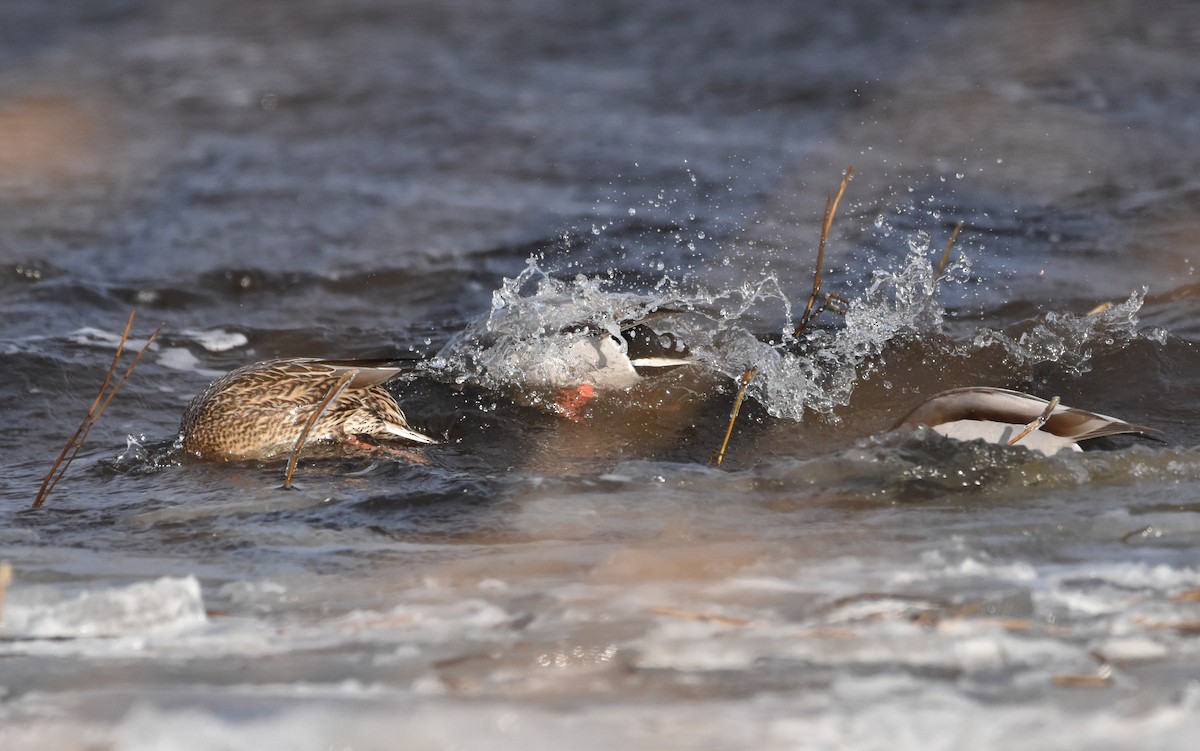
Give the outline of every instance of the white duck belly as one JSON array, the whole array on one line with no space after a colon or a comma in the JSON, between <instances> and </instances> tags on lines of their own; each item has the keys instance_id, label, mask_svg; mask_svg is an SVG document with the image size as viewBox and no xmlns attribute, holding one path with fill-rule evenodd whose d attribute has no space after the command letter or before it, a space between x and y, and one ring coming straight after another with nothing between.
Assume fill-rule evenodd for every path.
<instances>
[{"instance_id":1,"label":"white duck belly","mask_svg":"<svg viewBox=\"0 0 1200 751\"><path fill-rule=\"evenodd\" d=\"M1007 445L1025 429L1024 425L988 420L963 419L939 424L932 427L933 431L948 438L960 441L982 440L991 443ZM1074 440L1035 429L1014 444L1048 456L1064 452L1081 452L1082 450Z\"/></svg>"}]
</instances>

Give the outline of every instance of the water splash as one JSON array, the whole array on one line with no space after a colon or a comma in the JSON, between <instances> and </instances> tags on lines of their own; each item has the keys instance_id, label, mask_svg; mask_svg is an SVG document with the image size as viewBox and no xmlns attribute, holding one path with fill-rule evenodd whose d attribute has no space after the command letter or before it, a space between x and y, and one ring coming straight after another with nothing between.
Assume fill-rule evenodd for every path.
<instances>
[{"instance_id":1,"label":"water splash","mask_svg":"<svg viewBox=\"0 0 1200 751\"><path fill-rule=\"evenodd\" d=\"M1026 329L1015 335L991 329L984 329L975 336L971 346L978 350L993 346L1003 347L1006 358L1015 365L1026 366L1041 363L1055 363L1072 375L1081 375L1091 369L1090 362L1098 347L1125 347L1142 336L1161 340L1162 330L1142 332L1139 328L1138 313L1143 306L1146 288L1133 293L1123 302L1100 312L1082 315L1062 312L1048 312Z\"/></svg>"},{"instance_id":2,"label":"water splash","mask_svg":"<svg viewBox=\"0 0 1200 751\"><path fill-rule=\"evenodd\" d=\"M490 311L454 337L428 365L432 371L453 376L453 381L519 393L527 401L540 404L558 385L583 382L588 374L577 364L564 362L560 354L574 345L597 335L609 334L623 355L627 345L620 339L622 322L639 319L660 308L680 302L669 291L643 295L611 291L611 281L579 275L568 281L556 279L543 270L532 257L523 271L514 278L506 278L493 294Z\"/></svg>"},{"instance_id":3,"label":"water splash","mask_svg":"<svg viewBox=\"0 0 1200 751\"><path fill-rule=\"evenodd\" d=\"M754 361L760 372L748 391L775 417L802 420L806 412L815 412L831 418L835 409L848 403L859 381L875 368L874 358L892 344L912 337L940 333L946 313L937 297L940 286L961 283L970 273L969 261L960 260L939 279L927 253L928 244L915 241L910 244L909 254L896 267L875 270L863 294L851 299L840 326L810 330L802 334L802 341L788 340L781 347L760 348ZM741 370L731 373L718 364L714 366L730 375L740 374Z\"/></svg>"},{"instance_id":4,"label":"water splash","mask_svg":"<svg viewBox=\"0 0 1200 751\"><path fill-rule=\"evenodd\" d=\"M897 339L940 331L945 313L937 297L939 286L960 281L970 268L962 261L939 281L924 244L914 243L897 268L876 270L863 294L850 301L842 324L806 331L798 341L792 334L794 305L776 276L768 275L727 290L682 289L681 285L666 282L645 295L613 290L613 281L578 275L569 281L553 278L531 258L522 272L495 290L490 311L451 340L430 364L431 369L458 382L517 393L525 401L542 404L557 385L587 380L587 373L564 364L560 353L587 338L611 334L622 355L627 346L619 340L624 324L639 320L659 336L671 336L686 347L692 359L710 370L736 380L751 365L759 369L749 391L775 417L799 420L809 411L831 416L835 408L847 404L859 380L874 366L869 361ZM754 329L764 306L782 313L785 323L781 332L764 334Z\"/></svg>"},{"instance_id":5,"label":"water splash","mask_svg":"<svg viewBox=\"0 0 1200 751\"><path fill-rule=\"evenodd\" d=\"M942 301L947 288L972 282L971 260L962 254L941 273L935 268L928 233L918 232L909 239L906 257L873 271L863 291L849 299L840 321L827 316L795 337L793 314L803 302L791 300L779 278L770 274L721 291L688 286L666 275L647 293L618 291L614 279L577 275L569 280L556 279L531 258L522 272L495 290L490 311L454 338L430 365L431 369L458 382L506 391L531 404L549 404L548 397L564 385L586 382L616 390L634 381L591 381L587 363L565 363L561 353L587 339L610 335L619 355L627 353L621 330L639 319L657 335L678 340L697 364L736 382L750 366L758 370L747 392L774 417L799 421L812 412L835 421L837 408L848 405L859 383L877 370L889 348L907 342L940 342L932 356L967 357L997 346L1014 369L1053 361L1074 375L1085 372L1097 347L1125 346L1140 337L1154 339L1154 331L1140 331L1137 317L1146 291L1134 292L1125 302L1089 315L1049 312L1017 333L986 329L959 343L945 336L946 309ZM764 332L762 321L783 318L783 329Z\"/></svg>"}]
</instances>

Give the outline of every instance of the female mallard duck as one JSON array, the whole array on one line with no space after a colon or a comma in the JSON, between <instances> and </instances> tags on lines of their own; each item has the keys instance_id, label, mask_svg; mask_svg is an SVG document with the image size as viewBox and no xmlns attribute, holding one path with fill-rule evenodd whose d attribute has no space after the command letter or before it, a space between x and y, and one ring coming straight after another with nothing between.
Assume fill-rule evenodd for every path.
<instances>
[{"instance_id":1,"label":"female mallard duck","mask_svg":"<svg viewBox=\"0 0 1200 751\"><path fill-rule=\"evenodd\" d=\"M308 422L312 422L304 444L322 443L361 448L372 446L363 438L380 441L402 440L418 443L437 443L434 439L410 428L394 397L381 385L401 373L401 369L376 360L331 360L296 358L267 361L244 366L215 381L188 405L180 428L183 450L199 458L221 460L270 460L292 455Z\"/></svg>"},{"instance_id":2,"label":"female mallard duck","mask_svg":"<svg viewBox=\"0 0 1200 751\"><path fill-rule=\"evenodd\" d=\"M966 387L940 393L923 402L897 424L897 429L927 426L940 435L960 441L982 440L993 443L1022 446L1045 455L1051 455L1063 451L1083 451L1078 442L1119 434L1136 434L1157 440L1155 430L1081 409L1058 405L1057 399L1052 402L1022 392L990 387Z\"/></svg>"}]
</instances>

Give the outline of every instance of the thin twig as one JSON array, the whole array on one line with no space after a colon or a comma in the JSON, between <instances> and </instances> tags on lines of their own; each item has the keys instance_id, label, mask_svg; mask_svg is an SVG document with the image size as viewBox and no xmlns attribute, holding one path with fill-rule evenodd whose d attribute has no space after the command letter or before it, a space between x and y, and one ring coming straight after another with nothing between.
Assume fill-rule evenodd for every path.
<instances>
[{"instance_id":1,"label":"thin twig","mask_svg":"<svg viewBox=\"0 0 1200 751\"><path fill-rule=\"evenodd\" d=\"M73 439L73 450L58 474L45 489L45 493L39 493L39 498L35 500L34 508L38 508L53 491L81 450L92 428L99 420L113 398L128 380L133 371L165 325L161 323L149 337L120 378L114 385L98 408L93 405L95 411L89 411L89 416L81 426L81 432L77 431L77 437ZM121 339L121 346L125 345L128 329ZM113 370L110 366L110 377ZM103 394L103 388L98 397ZM110 378L106 378L106 384Z\"/></svg>"},{"instance_id":2,"label":"thin twig","mask_svg":"<svg viewBox=\"0 0 1200 751\"><path fill-rule=\"evenodd\" d=\"M106 399L101 405L96 415L96 420L106 410L108 405L116 394L124 385L131 375L134 369L165 326L165 323L160 323L147 339L146 343L142 347L132 361L123 374L121 379L116 383ZM94 419L92 425L88 425L88 431L95 423ZM85 429L84 438L86 438L87 432Z\"/></svg>"},{"instance_id":3,"label":"thin twig","mask_svg":"<svg viewBox=\"0 0 1200 751\"><path fill-rule=\"evenodd\" d=\"M834 292L826 293L824 305L821 310L827 310L839 315L845 315L851 305L851 301L844 296ZM836 301L837 305L833 305Z\"/></svg>"},{"instance_id":4,"label":"thin twig","mask_svg":"<svg viewBox=\"0 0 1200 751\"><path fill-rule=\"evenodd\" d=\"M703 613L668 607L653 607L649 609L652 614L677 618L693 621L718 623L723 625L738 626L744 626L750 623L749 619L712 613Z\"/></svg>"},{"instance_id":5,"label":"thin twig","mask_svg":"<svg viewBox=\"0 0 1200 751\"><path fill-rule=\"evenodd\" d=\"M6 561L0 561L0 626L3 622L3 614L4 602L8 586L11 582L12 578L12 566Z\"/></svg>"},{"instance_id":6,"label":"thin twig","mask_svg":"<svg viewBox=\"0 0 1200 751\"><path fill-rule=\"evenodd\" d=\"M853 174L853 167L847 167L840 185L835 195L827 198L820 236L814 276L813 289L800 321L794 333L794 337L799 337L813 316L813 309L816 301L819 297L823 280L822 271L825 247L838 205Z\"/></svg>"},{"instance_id":7,"label":"thin twig","mask_svg":"<svg viewBox=\"0 0 1200 751\"><path fill-rule=\"evenodd\" d=\"M1058 406L1060 402L1060 397L1056 396L1050 400L1042 414L1038 418L1026 425L1020 433L1008 441L1008 445L1014 445L1031 433L1039 429L1046 423L1053 412Z\"/></svg>"},{"instance_id":8,"label":"thin twig","mask_svg":"<svg viewBox=\"0 0 1200 751\"><path fill-rule=\"evenodd\" d=\"M44 479L32 507L36 509L42 505L61 464L70 450L79 440L80 436L94 416L115 371L136 315L136 308L130 314L123 332L118 342L117 348L100 388L82 422L68 441L53 464L51 469Z\"/></svg>"},{"instance_id":9,"label":"thin twig","mask_svg":"<svg viewBox=\"0 0 1200 751\"><path fill-rule=\"evenodd\" d=\"M742 402L747 388L757 371L757 366L747 369L742 375L739 389L737 393L724 439L719 450L713 458L711 463L716 467L720 467L723 461Z\"/></svg>"},{"instance_id":10,"label":"thin twig","mask_svg":"<svg viewBox=\"0 0 1200 751\"><path fill-rule=\"evenodd\" d=\"M1109 686L1114 682L1109 666L1103 665L1094 674L1055 674L1051 676L1051 683L1056 686L1078 688L1101 688Z\"/></svg>"},{"instance_id":11,"label":"thin twig","mask_svg":"<svg viewBox=\"0 0 1200 751\"><path fill-rule=\"evenodd\" d=\"M120 379L109 392L108 388L125 347L136 315L136 310L132 310L118 343L116 351L99 390L82 422L67 442L44 479L32 507L39 508L53 491L79 453L91 429L98 421L112 399L129 378L136 366L163 328L163 323L153 332Z\"/></svg>"},{"instance_id":12,"label":"thin twig","mask_svg":"<svg viewBox=\"0 0 1200 751\"><path fill-rule=\"evenodd\" d=\"M316 409L306 422L294 448L288 463L283 488L290 489L294 472L301 452L312 428L328 407L336 398L359 373L359 369L351 369L344 373L332 386Z\"/></svg>"},{"instance_id":13,"label":"thin twig","mask_svg":"<svg viewBox=\"0 0 1200 751\"><path fill-rule=\"evenodd\" d=\"M958 237L964 226L964 222L960 221L956 225L942 254L938 265L935 280L940 280L947 265L950 255Z\"/></svg>"}]
</instances>

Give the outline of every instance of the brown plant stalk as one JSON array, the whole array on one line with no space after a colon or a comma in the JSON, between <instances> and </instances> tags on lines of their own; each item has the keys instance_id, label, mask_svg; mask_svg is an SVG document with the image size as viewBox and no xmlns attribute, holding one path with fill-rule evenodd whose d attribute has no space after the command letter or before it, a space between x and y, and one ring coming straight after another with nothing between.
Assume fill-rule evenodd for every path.
<instances>
[{"instance_id":1,"label":"brown plant stalk","mask_svg":"<svg viewBox=\"0 0 1200 751\"><path fill-rule=\"evenodd\" d=\"M799 337L803 332L814 315L814 306L820 295L823 278L823 271L824 255L829 233L839 204L854 171L852 167L847 167L837 192L832 196L827 198L819 242L814 275L813 288L800 321L795 330L794 336Z\"/></svg>"},{"instance_id":2,"label":"brown plant stalk","mask_svg":"<svg viewBox=\"0 0 1200 751\"><path fill-rule=\"evenodd\" d=\"M110 391L108 389L127 342L137 311L132 309L118 344L117 349L99 390L82 422L67 442L44 479L32 507L36 509L41 507L55 488L79 453L91 429L98 421L115 395L126 382L141 359L163 328L163 324L159 325L148 338L145 344Z\"/></svg>"},{"instance_id":3,"label":"brown plant stalk","mask_svg":"<svg viewBox=\"0 0 1200 751\"><path fill-rule=\"evenodd\" d=\"M359 373L359 369L353 369L344 373L339 379L329 390L319 405L306 422L293 450L288 463L283 488L290 489L292 485L292 478L302 450L312 428L329 406L337 397Z\"/></svg>"},{"instance_id":4,"label":"brown plant stalk","mask_svg":"<svg viewBox=\"0 0 1200 751\"><path fill-rule=\"evenodd\" d=\"M727 430L719 450L713 457L711 462L713 466L720 467L723 461L729 443L731 439L732 432L742 404L747 388L757 371L757 367L753 366L744 372L740 380L740 385L731 412Z\"/></svg>"},{"instance_id":5,"label":"brown plant stalk","mask_svg":"<svg viewBox=\"0 0 1200 751\"><path fill-rule=\"evenodd\" d=\"M1008 445L1014 445L1031 433L1043 427L1059 404L1060 400L1060 396L1054 396L1048 403L1042 414L1033 421L1026 425L1020 433L1008 441Z\"/></svg>"},{"instance_id":6,"label":"brown plant stalk","mask_svg":"<svg viewBox=\"0 0 1200 751\"><path fill-rule=\"evenodd\" d=\"M964 226L964 222L960 221L956 225L941 256L935 276L935 281L941 278L948 263L953 248Z\"/></svg>"}]
</instances>

